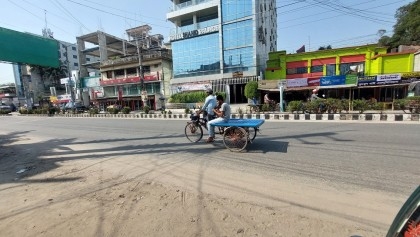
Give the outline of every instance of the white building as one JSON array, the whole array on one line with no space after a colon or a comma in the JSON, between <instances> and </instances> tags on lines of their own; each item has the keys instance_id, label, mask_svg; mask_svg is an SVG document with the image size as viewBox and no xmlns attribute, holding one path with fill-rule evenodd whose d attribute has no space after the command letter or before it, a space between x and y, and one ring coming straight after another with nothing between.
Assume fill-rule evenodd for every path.
<instances>
[{"instance_id":1,"label":"white building","mask_svg":"<svg viewBox=\"0 0 420 237\"><path fill-rule=\"evenodd\" d=\"M269 51L277 51L277 27L276 0L243 0L239 1L225 0L172 0L173 4L171 12L167 13L167 19L174 23L175 27L170 37L173 53L173 70L172 89L174 93L184 90L196 90L205 86L210 86L217 91L231 91L230 98L231 103L242 103L246 100L243 94L245 84L249 81L263 78Z\"/></svg>"}]
</instances>

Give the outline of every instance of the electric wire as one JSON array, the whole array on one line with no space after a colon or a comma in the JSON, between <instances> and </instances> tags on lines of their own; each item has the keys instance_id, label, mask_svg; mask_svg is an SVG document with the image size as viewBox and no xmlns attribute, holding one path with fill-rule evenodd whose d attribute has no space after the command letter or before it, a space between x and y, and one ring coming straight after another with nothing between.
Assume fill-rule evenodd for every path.
<instances>
[{"instance_id":1,"label":"electric wire","mask_svg":"<svg viewBox=\"0 0 420 237\"><path fill-rule=\"evenodd\" d=\"M130 17L123 16L119 14L114 13L107 11L99 9L95 7L90 6L82 3L71 0L66 0L69 2L85 7L104 13L106 13L115 16L120 17L126 19L132 20L136 22L141 22L139 23L145 24L157 26L164 28L172 28L170 27L164 26L156 24L149 23L142 21L137 20Z\"/></svg>"},{"instance_id":2,"label":"electric wire","mask_svg":"<svg viewBox=\"0 0 420 237\"><path fill-rule=\"evenodd\" d=\"M22 10L28 13L36 18L40 19L43 23L44 21L45 20L41 17L33 13L26 9L21 6L17 5L18 4L10 0L7 1L9 2L17 7ZM75 35L54 24L49 24L60 30L63 32L68 33L66 34L70 35L74 36Z\"/></svg>"},{"instance_id":3,"label":"electric wire","mask_svg":"<svg viewBox=\"0 0 420 237\"><path fill-rule=\"evenodd\" d=\"M318 3L322 6L326 6L322 8L328 8L336 10L343 13L347 15L351 15L359 17L364 18L373 22L394 23L393 22L376 18L371 17L364 15L356 13L358 12L350 11L342 10L342 9L333 3L331 3L327 4L319 0L313 0L313 1Z\"/></svg>"},{"instance_id":4,"label":"electric wire","mask_svg":"<svg viewBox=\"0 0 420 237\"><path fill-rule=\"evenodd\" d=\"M81 22L75 17L74 17L72 13L65 8L58 0L54 0L58 5L61 10L71 18L75 20L75 21L79 23L79 25L87 30L87 31L92 32L89 28L88 28ZM51 0L49 1L53 3L53 1Z\"/></svg>"}]
</instances>

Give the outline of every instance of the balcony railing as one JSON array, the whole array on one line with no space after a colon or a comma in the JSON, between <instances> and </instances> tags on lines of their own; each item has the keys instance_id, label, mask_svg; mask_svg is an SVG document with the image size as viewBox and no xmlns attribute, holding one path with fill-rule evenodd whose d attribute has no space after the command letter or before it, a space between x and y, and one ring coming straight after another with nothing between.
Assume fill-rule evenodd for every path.
<instances>
[{"instance_id":1,"label":"balcony railing","mask_svg":"<svg viewBox=\"0 0 420 237\"><path fill-rule=\"evenodd\" d=\"M137 55L135 56L131 56L122 58L110 59L105 61L101 63L101 67L104 67L114 65L119 65L133 63L138 62L138 57ZM146 52L142 54L142 59L146 61L147 60L161 58L171 59L172 58L172 54L168 52L157 51L155 52Z\"/></svg>"},{"instance_id":2,"label":"balcony railing","mask_svg":"<svg viewBox=\"0 0 420 237\"><path fill-rule=\"evenodd\" d=\"M188 1L180 4L176 4L175 7L170 9L170 13L171 12L179 10L192 6L200 4L206 2L213 1L211 0L191 0L193 1Z\"/></svg>"}]
</instances>

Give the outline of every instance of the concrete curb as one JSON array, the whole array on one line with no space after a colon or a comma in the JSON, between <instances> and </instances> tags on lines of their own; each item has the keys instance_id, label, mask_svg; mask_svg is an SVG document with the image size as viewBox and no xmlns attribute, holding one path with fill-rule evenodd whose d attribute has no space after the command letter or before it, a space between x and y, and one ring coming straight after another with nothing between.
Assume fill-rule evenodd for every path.
<instances>
[{"instance_id":1,"label":"concrete curb","mask_svg":"<svg viewBox=\"0 0 420 237\"><path fill-rule=\"evenodd\" d=\"M261 119L277 121L353 121L372 121L395 122L419 122L419 114L377 114L375 113L359 114L305 114L285 113L271 114L232 114L231 118L254 119ZM142 113L140 114L96 114L92 115L88 114L78 114L50 115L36 114L18 114L18 116L31 116L54 117L63 117L86 118L88 117L93 118L110 118L133 119L176 119L189 120L189 114L146 114Z\"/></svg>"}]
</instances>

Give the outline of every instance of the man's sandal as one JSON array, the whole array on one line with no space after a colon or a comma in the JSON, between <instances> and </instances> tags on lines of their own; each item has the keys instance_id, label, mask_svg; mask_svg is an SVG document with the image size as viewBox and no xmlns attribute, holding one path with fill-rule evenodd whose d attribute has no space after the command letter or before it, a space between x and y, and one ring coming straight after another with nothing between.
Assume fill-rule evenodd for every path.
<instances>
[{"instance_id":1,"label":"man's sandal","mask_svg":"<svg viewBox=\"0 0 420 237\"><path fill-rule=\"evenodd\" d=\"M210 143L214 142L214 138L213 137L209 137L206 141L206 143Z\"/></svg>"}]
</instances>

